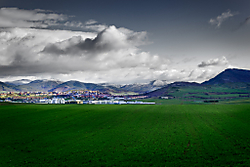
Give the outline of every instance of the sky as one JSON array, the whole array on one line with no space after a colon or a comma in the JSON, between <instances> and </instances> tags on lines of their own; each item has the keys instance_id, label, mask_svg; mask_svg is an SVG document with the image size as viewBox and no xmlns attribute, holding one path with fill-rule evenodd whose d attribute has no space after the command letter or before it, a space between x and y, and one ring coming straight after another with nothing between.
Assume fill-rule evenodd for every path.
<instances>
[{"instance_id":1,"label":"sky","mask_svg":"<svg viewBox=\"0 0 250 167\"><path fill-rule=\"evenodd\" d=\"M139 0L74 0L70 1L62 0L55 0L51 1L45 0L0 0L0 81L10 81L20 79L53 79L65 81L74 80L96 83L117 83L121 84L136 83L143 83L155 80L164 80L170 83L177 81L202 82L208 80L227 68L235 68L250 69L250 0L244 0L170 0L166 1L160 0L151 1Z\"/></svg>"}]
</instances>

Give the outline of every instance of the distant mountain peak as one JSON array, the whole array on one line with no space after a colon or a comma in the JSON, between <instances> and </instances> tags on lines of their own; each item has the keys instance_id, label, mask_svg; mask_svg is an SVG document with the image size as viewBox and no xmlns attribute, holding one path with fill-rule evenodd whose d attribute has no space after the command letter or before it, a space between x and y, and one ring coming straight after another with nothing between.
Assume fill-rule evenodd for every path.
<instances>
[{"instance_id":1,"label":"distant mountain peak","mask_svg":"<svg viewBox=\"0 0 250 167\"><path fill-rule=\"evenodd\" d=\"M151 85L156 86L163 86L168 84L166 80L154 80L150 82Z\"/></svg>"},{"instance_id":2,"label":"distant mountain peak","mask_svg":"<svg viewBox=\"0 0 250 167\"><path fill-rule=\"evenodd\" d=\"M242 69L233 68L229 68L218 74L218 75L211 79L202 83L202 84L209 85L213 85L231 83L250 83L250 70Z\"/></svg>"},{"instance_id":3,"label":"distant mountain peak","mask_svg":"<svg viewBox=\"0 0 250 167\"><path fill-rule=\"evenodd\" d=\"M27 84L31 82L32 82L32 80L26 79L22 79L18 80L6 82L4 83L11 85L15 85L15 86Z\"/></svg>"}]
</instances>

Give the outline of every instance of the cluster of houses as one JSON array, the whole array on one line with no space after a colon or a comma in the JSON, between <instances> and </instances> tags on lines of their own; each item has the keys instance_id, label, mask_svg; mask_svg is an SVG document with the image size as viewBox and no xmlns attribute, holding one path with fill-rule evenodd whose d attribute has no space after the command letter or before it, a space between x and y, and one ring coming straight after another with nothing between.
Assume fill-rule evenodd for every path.
<instances>
[{"instance_id":1,"label":"cluster of houses","mask_svg":"<svg viewBox=\"0 0 250 167\"><path fill-rule=\"evenodd\" d=\"M63 98L53 98L51 99L40 99L38 103L45 104L148 104L153 105L156 103L154 102L148 102L136 101L132 101L116 100L91 100L87 101L77 100L66 100Z\"/></svg>"},{"instance_id":2,"label":"cluster of houses","mask_svg":"<svg viewBox=\"0 0 250 167\"><path fill-rule=\"evenodd\" d=\"M65 99L63 98L55 98L51 99L41 99L40 98L39 103L46 104L65 104Z\"/></svg>"},{"instance_id":3,"label":"cluster of houses","mask_svg":"<svg viewBox=\"0 0 250 167\"><path fill-rule=\"evenodd\" d=\"M98 91L91 91L87 90L89 91L79 91L57 92L0 92L0 102L24 103L29 103L50 104L155 104L155 102L149 102L135 101L138 99L143 99L147 98L147 96L141 95L128 95L124 96L120 95L112 95L107 93L103 93Z\"/></svg>"}]
</instances>

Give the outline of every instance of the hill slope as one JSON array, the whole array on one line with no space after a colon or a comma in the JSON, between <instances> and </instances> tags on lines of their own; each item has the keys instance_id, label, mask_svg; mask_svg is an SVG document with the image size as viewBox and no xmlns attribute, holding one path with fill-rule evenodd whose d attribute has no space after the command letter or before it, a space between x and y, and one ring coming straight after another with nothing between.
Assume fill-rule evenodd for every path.
<instances>
[{"instance_id":1,"label":"hill slope","mask_svg":"<svg viewBox=\"0 0 250 167\"><path fill-rule=\"evenodd\" d=\"M27 84L16 86L15 89L21 91L39 91L46 92L53 88L62 83L61 81L44 80L37 80L33 81Z\"/></svg>"},{"instance_id":2,"label":"hill slope","mask_svg":"<svg viewBox=\"0 0 250 167\"><path fill-rule=\"evenodd\" d=\"M71 80L73 81L68 81L60 84L53 88L54 89L49 90L49 91L66 92L64 91L75 90L82 90L86 89L87 90L91 90L95 91L97 90L101 92L117 92L121 91L120 89L113 87L111 87L103 86L99 84L89 83L85 83L78 81L77 81Z\"/></svg>"},{"instance_id":3,"label":"hill slope","mask_svg":"<svg viewBox=\"0 0 250 167\"><path fill-rule=\"evenodd\" d=\"M177 91L181 88L188 88L195 89L195 88L200 86L200 84L199 83L191 82L176 82L172 83L164 87L151 92L144 94L149 97L154 97L167 96L171 93L173 93Z\"/></svg>"},{"instance_id":4,"label":"hill slope","mask_svg":"<svg viewBox=\"0 0 250 167\"><path fill-rule=\"evenodd\" d=\"M13 85L9 85L3 82L0 82L0 91L15 91L15 90Z\"/></svg>"},{"instance_id":5,"label":"hill slope","mask_svg":"<svg viewBox=\"0 0 250 167\"><path fill-rule=\"evenodd\" d=\"M69 81L62 83L58 85L49 91L57 91L62 92L72 90L80 90L87 89L86 85L84 83L77 81Z\"/></svg>"},{"instance_id":6,"label":"hill slope","mask_svg":"<svg viewBox=\"0 0 250 167\"><path fill-rule=\"evenodd\" d=\"M27 84L31 82L32 82L32 80L26 79L20 79L22 80L17 80L8 82L4 82L7 84L16 86L21 85Z\"/></svg>"},{"instance_id":7,"label":"hill slope","mask_svg":"<svg viewBox=\"0 0 250 167\"><path fill-rule=\"evenodd\" d=\"M231 83L250 83L250 70L236 69L226 69L226 70L222 72L213 78L209 80L202 83L202 84L207 85L217 85Z\"/></svg>"}]
</instances>

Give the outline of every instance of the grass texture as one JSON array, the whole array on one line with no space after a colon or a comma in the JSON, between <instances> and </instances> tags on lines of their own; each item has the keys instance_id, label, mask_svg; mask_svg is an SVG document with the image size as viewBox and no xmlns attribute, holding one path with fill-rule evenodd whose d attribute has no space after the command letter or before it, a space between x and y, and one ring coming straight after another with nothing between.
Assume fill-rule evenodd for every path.
<instances>
[{"instance_id":1,"label":"grass texture","mask_svg":"<svg viewBox=\"0 0 250 167\"><path fill-rule=\"evenodd\" d=\"M151 106L147 105L51 105L1 104L0 109L0 166L250 166L250 104L243 104L227 105L223 104L209 105L155 105Z\"/></svg>"}]
</instances>

